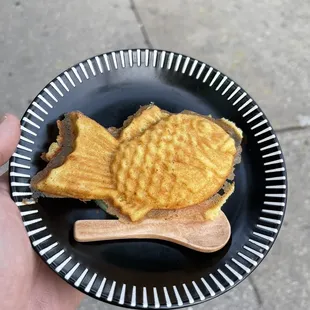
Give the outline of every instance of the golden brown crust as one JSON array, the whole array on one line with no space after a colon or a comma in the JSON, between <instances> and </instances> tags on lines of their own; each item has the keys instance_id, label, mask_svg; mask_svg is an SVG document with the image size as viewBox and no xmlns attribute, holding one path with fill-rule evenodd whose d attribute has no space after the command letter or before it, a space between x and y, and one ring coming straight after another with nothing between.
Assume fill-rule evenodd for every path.
<instances>
[{"instance_id":1,"label":"golden brown crust","mask_svg":"<svg viewBox=\"0 0 310 310\"><path fill-rule=\"evenodd\" d=\"M174 221L174 220L183 219L195 221L210 220L215 220L220 213L221 208L226 202L233 193L235 188L235 183L226 182L222 189L224 193L222 195L218 193L213 196L205 201L198 204L179 209L171 210L173 209L158 209L152 210L141 220L150 219L154 219ZM105 202L107 206L106 212L107 212L111 215L116 216L121 222L128 223L132 223L130 217L121 213L120 209L114 207L111 201L107 200Z\"/></svg>"}]
</instances>

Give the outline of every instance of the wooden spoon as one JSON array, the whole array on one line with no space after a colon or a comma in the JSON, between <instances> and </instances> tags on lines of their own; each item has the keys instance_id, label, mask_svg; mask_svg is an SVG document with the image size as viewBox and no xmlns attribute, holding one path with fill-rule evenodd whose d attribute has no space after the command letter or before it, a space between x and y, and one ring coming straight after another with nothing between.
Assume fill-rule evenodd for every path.
<instances>
[{"instance_id":1,"label":"wooden spoon","mask_svg":"<svg viewBox=\"0 0 310 310\"><path fill-rule=\"evenodd\" d=\"M197 251L208 253L217 251L224 247L230 237L231 231L230 224L223 212L213 221L204 221L202 222L186 220L175 220L169 221L154 219L147 219L138 223L123 223L117 220L80 220L74 223L74 237L77 242L87 242L111 240L130 239L158 239L173 242Z\"/></svg>"}]
</instances>

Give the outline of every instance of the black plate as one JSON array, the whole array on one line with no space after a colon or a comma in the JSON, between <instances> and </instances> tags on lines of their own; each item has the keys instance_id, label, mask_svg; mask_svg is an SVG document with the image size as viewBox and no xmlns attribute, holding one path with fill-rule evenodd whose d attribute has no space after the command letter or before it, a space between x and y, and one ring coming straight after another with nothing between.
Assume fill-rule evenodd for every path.
<instances>
[{"instance_id":1,"label":"black plate","mask_svg":"<svg viewBox=\"0 0 310 310\"><path fill-rule=\"evenodd\" d=\"M273 244L283 221L286 203L287 184L284 160L277 138L265 115L250 96L229 78L207 64L179 54L165 51L139 49L114 52L100 55L82 62L62 73L44 88L29 106L21 121L22 136L18 147L10 162L10 176L12 196L20 209L24 223L34 248L48 265L70 284L93 297L118 305L140 308L175 308L208 300L225 292L247 277L264 258ZM63 116L64 112L79 110L105 126L121 126L123 121L141 106L151 101L170 112L178 112L187 109L203 114L211 114L215 117L225 117L236 123L244 131L242 162L236 169L236 190L223 208L231 224L232 230L231 240L224 249L213 254L203 254L164 241L134 240L92 243L84 244L75 242L72 236L72 224L79 219L91 219L109 217L93 203L85 204L76 200L62 199L58 200L41 199L38 204L24 205L22 199L32 197L28 184L32 176L45 165L39 156L57 136L55 121Z\"/></svg>"}]
</instances>

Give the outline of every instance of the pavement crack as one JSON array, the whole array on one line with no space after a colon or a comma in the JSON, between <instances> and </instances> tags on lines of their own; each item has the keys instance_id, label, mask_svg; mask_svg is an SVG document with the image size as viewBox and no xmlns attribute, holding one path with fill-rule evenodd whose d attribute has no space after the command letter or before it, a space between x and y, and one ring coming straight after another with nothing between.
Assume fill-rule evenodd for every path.
<instances>
[{"instance_id":1,"label":"pavement crack","mask_svg":"<svg viewBox=\"0 0 310 310\"><path fill-rule=\"evenodd\" d=\"M263 301L258 288L252 277L249 277L249 281L254 291L254 294L257 300L259 306L262 306L263 302Z\"/></svg>"},{"instance_id":2,"label":"pavement crack","mask_svg":"<svg viewBox=\"0 0 310 310\"><path fill-rule=\"evenodd\" d=\"M133 12L141 30L141 32L143 36L145 43L148 48L153 49L153 46L151 42L148 34L146 29L144 25L141 17L139 13L135 3L134 0L129 0L130 2L130 7Z\"/></svg>"},{"instance_id":3,"label":"pavement crack","mask_svg":"<svg viewBox=\"0 0 310 310\"><path fill-rule=\"evenodd\" d=\"M276 133L285 133L289 132L294 131L306 130L310 128L310 126L308 125L306 126L292 126L276 129L275 130Z\"/></svg>"}]
</instances>

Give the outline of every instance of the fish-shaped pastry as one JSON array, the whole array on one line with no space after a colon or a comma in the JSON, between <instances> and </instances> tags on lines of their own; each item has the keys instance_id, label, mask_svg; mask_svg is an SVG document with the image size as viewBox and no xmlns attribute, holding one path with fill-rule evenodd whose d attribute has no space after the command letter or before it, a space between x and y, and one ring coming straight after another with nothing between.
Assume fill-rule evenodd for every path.
<instances>
[{"instance_id":1,"label":"fish-shaped pastry","mask_svg":"<svg viewBox=\"0 0 310 310\"><path fill-rule=\"evenodd\" d=\"M148 213L144 219L153 219L175 221L185 220L190 221L196 221L215 220L220 216L221 208L226 202L229 197L233 194L235 187L233 180L234 174L232 173L228 180L223 186L219 192L210 198L198 204L179 209L169 209L153 210ZM131 116L124 122L123 127L119 128L112 127L108 128L109 132L115 137L121 140L127 139L128 140L144 132L147 128L156 123L161 119L167 117L169 113L160 109L155 104L149 104L151 105L142 106L135 114ZM241 155L241 149L242 131L234 125L235 124L225 119L216 120L209 117L231 135L235 142L238 156L235 156L235 164L239 163ZM112 204L106 201L97 200L96 202L98 206L110 214L115 216L122 222L130 222L130 219L125 215L121 213L119 209L115 208ZM185 111L182 113L194 113L189 111Z\"/></svg>"},{"instance_id":2,"label":"fish-shaped pastry","mask_svg":"<svg viewBox=\"0 0 310 310\"><path fill-rule=\"evenodd\" d=\"M181 209L199 204L214 196L223 186L231 174L239 152L235 140L225 127L230 128L234 127L234 132L242 138L242 133L231 122L222 120L222 126L216 121L211 118L188 112L172 114L162 110L153 105L140 110L121 130L113 135L106 129L80 112L71 112L66 114L63 121L58 121L59 133L57 140L43 157L49 162L44 169L32 178L31 187L36 194L52 197L68 197L83 200L103 200L108 202L133 221L137 221L141 219L152 210L172 210Z\"/></svg>"}]
</instances>

